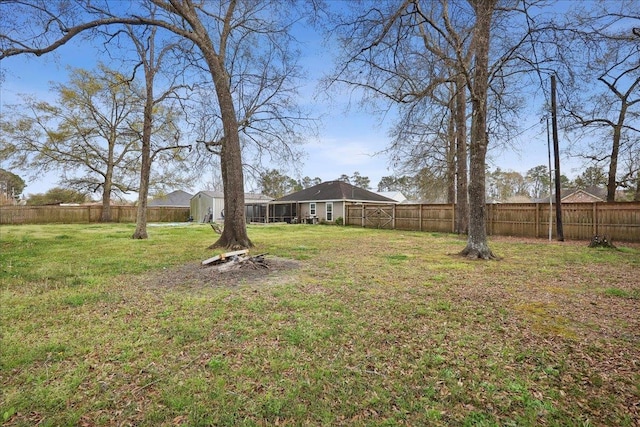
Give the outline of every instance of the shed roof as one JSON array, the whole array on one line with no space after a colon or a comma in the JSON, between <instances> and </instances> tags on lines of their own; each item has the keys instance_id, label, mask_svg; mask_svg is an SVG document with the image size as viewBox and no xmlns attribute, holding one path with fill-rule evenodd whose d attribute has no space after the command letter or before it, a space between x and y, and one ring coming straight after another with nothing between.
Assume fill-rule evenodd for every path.
<instances>
[{"instance_id":1,"label":"shed roof","mask_svg":"<svg viewBox=\"0 0 640 427\"><path fill-rule=\"evenodd\" d=\"M263 194L257 193L244 193L245 198L245 202L249 201L252 202L267 202L273 200L272 198ZM212 198L224 199L224 192L220 191L208 191L203 191L197 192L195 196L190 197L193 198L199 195L205 195Z\"/></svg>"},{"instance_id":2,"label":"shed roof","mask_svg":"<svg viewBox=\"0 0 640 427\"><path fill-rule=\"evenodd\" d=\"M376 192L376 194L383 195L381 196L387 197L396 201L400 203L403 203L407 201L407 199L401 191L385 191L381 192Z\"/></svg>"},{"instance_id":3,"label":"shed roof","mask_svg":"<svg viewBox=\"0 0 640 427\"><path fill-rule=\"evenodd\" d=\"M273 201L276 202L297 202L345 200L354 201L390 203L397 203L395 200L355 186L351 184L341 181L328 181L287 195Z\"/></svg>"},{"instance_id":4,"label":"shed roof","mask_svg":"<svg viewBox=\"0 0 640 427\"><path fill-rule=\"evenodd\" d=\"M192 196L190 193L180 190L176 190L165 195L156 197L152 200L148 202L148 206L153 206L160 207L158 206L171 207L189 207Z\"/></svg>"}]
</instances>

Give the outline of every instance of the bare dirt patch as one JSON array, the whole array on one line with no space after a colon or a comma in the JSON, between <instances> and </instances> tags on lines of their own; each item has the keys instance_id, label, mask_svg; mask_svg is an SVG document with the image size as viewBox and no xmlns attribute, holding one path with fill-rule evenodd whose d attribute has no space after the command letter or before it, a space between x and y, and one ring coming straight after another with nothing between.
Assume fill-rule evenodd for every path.
<instances>
[{"instance_id":1,"label":"bare dirt patch","mask_svg":"<svg viewBox=\"0 0 640 427\"><path fill-rule=\"evenodd\" d=\"M226 288L233 288L241 286L264 285L281 281L292 271L298 269L301 265L300 261L270 256L266 256L264 262L267 268L254 268L250 265L224 272L220 272L213 266L202 266L200 262L192 262L179 266L153 273L143 281L146 285L168 288L184 287L197 288L209 287Z\"/></svg>"},{"instance_id":2,"label":"bare dirt patch","mask_svg":"<svg viewBox=\"0 0 640 427\"><path fill-rule=\"evenodd\" d=\"M589 240L569 240L559 241L554 237L551 241L546 238L518 237L516 236L505 236L491 235L489 241L490 239L489 245L492 242L498 242L520 244L549 244L565 246L588 247L590 242ZM627 248L640 249L640 243L634 242L619 241L615 240L610 240L610 242L619 248L623 247Z\"/></svg>"}]
</instances>

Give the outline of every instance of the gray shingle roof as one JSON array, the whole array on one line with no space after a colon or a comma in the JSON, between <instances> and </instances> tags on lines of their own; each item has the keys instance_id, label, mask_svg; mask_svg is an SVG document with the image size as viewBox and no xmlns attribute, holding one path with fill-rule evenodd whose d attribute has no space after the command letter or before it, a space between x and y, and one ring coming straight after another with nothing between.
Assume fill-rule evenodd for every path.
<instances>
[{"instance_id":1,"label":"gray shingle roof","mask_svg":"<svg viewBox=\"0 0 640 427\"><path fill-rule=\"evenodd\" d=\"M363 189L342 181L329 181L314 186L285 196L273 201L276 202L294 202L317 201L347 200L352 201L361 201L391 203L398 203L394 200L364 189Z\"/></svg>"},{"instance_id":2,"label":"gray shingle roof","mask_svg":"<svg viewBox=\"0 0 640 427\"><path fill-rule=\"evenodd\" d=\"M245 198L245 202L250 201L253 203L260 202L267 202L273 200L272 198L263 194L259 193L244 193ZM224 192L220 191L211 191L205 190L197 193L196 195L203 194L212 198L224 199Z\"/></svg>"},{"instance_id":3,"label":"gray shingle roof","mask_svg":"<svg viewBox=\"0 0 640 427\"><path fill-rule=\"evenodd\" d=\"M191 194L181 190L177 190L162 196L157 197L150 201L149 200L148 206L181 207L189 207L190 205Z\"/></svg>"}]
</instances>

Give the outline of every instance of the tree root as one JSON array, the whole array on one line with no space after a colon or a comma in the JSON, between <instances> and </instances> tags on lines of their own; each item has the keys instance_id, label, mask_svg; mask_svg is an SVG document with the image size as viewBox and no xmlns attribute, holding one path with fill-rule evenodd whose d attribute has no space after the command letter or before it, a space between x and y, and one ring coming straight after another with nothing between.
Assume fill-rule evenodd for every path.
<instances>
[{"instance_id":1,"label":"tree root","mask_svg":"<svg viewBox=\"0 0 640 427\"><path fill-rule=\"evenodd\" d=\"M468 259L495 260L500 260L501 258L494 254L487 246L475 247L468 245L465 249L460 252L459 255L464 257Z\"/></svg>"},{"instance_id":2,"label":"tree root","mask_svg":"<svg viewBox=\"0 0 640 427\"><path fill-rule=\"evenodd\" d=\"M605 248L616 249L616 247L608 236L604 235L594 235L588 247L593 248L601 248L599 247Z\"/></svg>"},{"instance_id":3,"label":"tree root","mask_svg":"<svg viewBox=\"0 0 640 427\"><path fill-rule=\"evenodd\" d=\"M222 248L234 251L237 250L248 249L254 246L252 242L248 239L244 242L240 242L234 239L233 241L226 241L227 239L222 235L218 240L207 248L210 249Z\"/></svg>"}]
</instances>

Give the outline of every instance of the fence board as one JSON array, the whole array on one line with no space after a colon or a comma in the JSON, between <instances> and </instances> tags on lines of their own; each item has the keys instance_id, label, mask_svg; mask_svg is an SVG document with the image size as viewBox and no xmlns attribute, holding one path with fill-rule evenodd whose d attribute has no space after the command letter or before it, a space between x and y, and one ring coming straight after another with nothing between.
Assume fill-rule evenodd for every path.
<instances>
[{"instance_id":1,"label":"fence board","mask_svg":"<svg viewBox=\"0 0 640 427\"><path fill-rule=\"evenodd\" d=\"M454 228L454 217L455 205L451 204L447 205L436 205L431 204L427 205L418 205L421 213L421 231L442 232L453 232Z\"/></svg>"},{"instance_id":2,"label":"fence board","mask_svg":"<svg viewBox=\"0 0 640 427\"><path fill-rule=\"evenodd\" d=\"M94 205L90 206L0 206L0 224L36 224L59 223L89 223L100 222L103 207ZM188 219L190 209L186 207L148 207L147 212L147 222L183 222ZM112 222L135 223L137 207L133 206L111 206Z\"/></svg>"},{"instance_id":3,"label":"fence board","mask_svg":"<svg viewBox=\"0 0 640 427\"><path fill-rule=\"evenodd\" d=\"M567 237L572 236L569 238L580 240L589 239L594 235L593 231L594 227L593 204L578 203L562 204L563 231L566 238Z\"/></svg>"},{"instance_id":4,"label":"fence board","mask_svg":"<svg viewBox=\"0 0 640 427\"><path fill-rule=\"evenodd\" d=\"M565 239L588 240L595 234L607 235L614 241L640 242L640 202L618 202L612 203L599 202L595 203L563 203L562 208L563 230ZM355 225L364 227L437 232L454 232L455 205L451 204L442 205L406 204L390 205L347 205L345 213L345 225ZM556 236L555 206L547 204L519 203L515 204L487 204L487 234L542 238L549 236L549 211L551 207L552 236Z\"/></svg>"},{"instance_id":5,"label":"fence board","mask_svg":"<svg viewBox=\"0 0 640 427\"><path fill-rule=\"evenodd\" d=\"M614 240L640 242L640 203L596 203L596 221L597 233L607 235ZM634 236L633 240L626 238L629 236Z\"/></svg>"},{"instance_id":6,"label":"fence board","mask_svg":"<svg viewBox=\"0 0 640 427\"><path fill-rule=\"evenodd\" d=\"M488 229L491 234L511 236L536 237L536 232L538 228L536 225L536 212L538 209L535 204L520 204L488 205L487 225Z\"/></svg>"}]
</instances>

